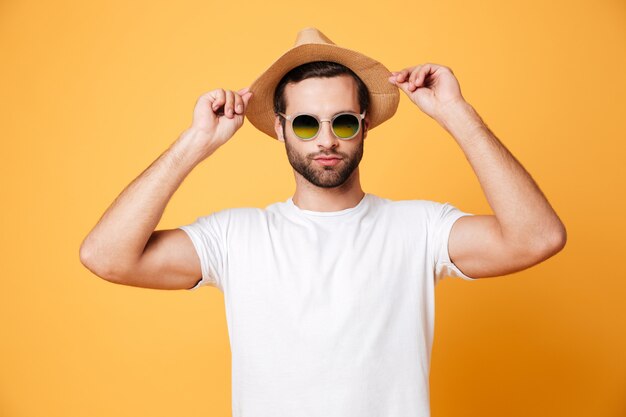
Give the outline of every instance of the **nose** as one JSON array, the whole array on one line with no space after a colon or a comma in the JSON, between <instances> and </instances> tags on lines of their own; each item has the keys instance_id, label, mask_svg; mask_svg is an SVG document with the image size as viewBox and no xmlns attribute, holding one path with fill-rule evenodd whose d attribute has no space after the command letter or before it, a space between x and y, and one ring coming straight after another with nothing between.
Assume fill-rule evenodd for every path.
<instances>
[{"instance_id":1,"label":"nose","mask_svg":"<svg viewBox=\"0 0 626 417\"><path fill-rule=\"evenodd\" d=\"M333 148L337 146L339 139L333 134L332 128L331 121L325 120L320 122L320 131L317 136L316 140L319 146L325 148ZM327 123L327 125L324 124Z\"/></svg>"}]
</instances>

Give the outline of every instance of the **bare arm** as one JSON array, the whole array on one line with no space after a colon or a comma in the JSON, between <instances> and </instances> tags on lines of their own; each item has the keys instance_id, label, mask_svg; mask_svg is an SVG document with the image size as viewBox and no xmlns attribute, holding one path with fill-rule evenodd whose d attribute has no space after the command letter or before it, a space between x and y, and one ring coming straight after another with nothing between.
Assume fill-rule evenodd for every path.
<instances>
[{"instance_id":1,"label":"bare arm","mask_svg":"<svg viewBox=\"0 0 626 417\"><path fill-rule=\"evenodd\" d=\"M458 82L449 68L438 64L425 63L392 73L388 81L401 88L420 109L434 119L451 134L461 148L477 176L489 204L495 215L462 216L454 224L449 235L448 250L450 259L462 272L473 278L478 278L503 275L527 268L544 260L561 250L566 243L566 231L563 224L531 176L491 131L473 108L462 96Z\"/></svg>"},{"instance_id":2,"label":"bare arm","mask_svg":"<svg viewBox=\"0 0 626 417\"><path fill-rule=\"evenodd\" d=\"M500 276L530 267L554 255L564 247L566 239L565 227L534 180L521 164L489 129L472 106L465 102L449 108L441 120L441 124L455 138L475 172L494 215L465 216L456 221L450 233L449 244L450 260L471 277Z\"/></svg>"},{"instance_id":3,"label":"bare arm","mask_svg":"<svg viewBox=\"0 0 626 417\"><path fill-rule=\"evenodd\" d=\"M132 182L122 192L105 212L93 229L84 240L80 248L80 260L89 269L97 275L112 282L142 287L175 289L192 287L201 277L200 263L192 243L184 231L178 229L155 231L167 204L182 182L195 166L210 155L233 136L243 123L247 103L251 95L246 88L236 93L229 90L218 89L204 94L197 100L192 126L183 132L178 139ZM226 114L217 114L222 107ZM237 110L239 103L243 108Z\"/></svg>"}]
</instances>

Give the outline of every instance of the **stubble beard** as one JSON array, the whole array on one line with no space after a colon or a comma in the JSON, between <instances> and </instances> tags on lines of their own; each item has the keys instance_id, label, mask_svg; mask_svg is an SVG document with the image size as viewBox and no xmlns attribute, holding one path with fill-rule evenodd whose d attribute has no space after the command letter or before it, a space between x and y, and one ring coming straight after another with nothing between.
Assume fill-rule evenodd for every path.
<instances>
[{"instance_id":1,"label":"stubble beard","mask_svg":"<svg viewBox=\"0 0 626 417\"><path fill-rule=\"evenodd\" d=\"M329 153L317 153L309 156L301 155L294 149L290 145L288 140L284 141L289 162L292 167L309 182L317 187L328 188L334 188L343 185L348 179L359 165L363 155L364 144L364 140L361 139L360 145L352 155L337 152ZM336 166L323 166L314 161L313 158L322 155L337 155L343 158Z\"/></svg>"}]
</instances>

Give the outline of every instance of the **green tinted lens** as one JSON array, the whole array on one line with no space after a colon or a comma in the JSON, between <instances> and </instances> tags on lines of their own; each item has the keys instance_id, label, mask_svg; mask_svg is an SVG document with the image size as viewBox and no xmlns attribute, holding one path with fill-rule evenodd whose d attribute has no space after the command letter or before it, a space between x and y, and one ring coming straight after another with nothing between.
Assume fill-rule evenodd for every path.
<instances>
[{"instance_id":1,"label":"green tinted lens","mask_svg":"<svg viewBox=\"0 0 626 417\"><path fill-rule=\"evenodd\" d=\"M341 138L349 138L354 136L358 132L359 128L359 119L355 115L349 114L342 114L335 118L333 125L333 129L336 135Z\"/></svg>"},{"instance_id":2,"label":"green tinted lens","mask_svg":"<svg viewBox=\"0 0 626 417\"><path fill-rule=\"evenodd\" d=\"M292 123L292 127L294 132L299 138L304 139L309 139L313 137L317 132L319 128L319 124L317 120L313 117L309 115L300 115L293 119Z\"/></svg>"}]
</instances>

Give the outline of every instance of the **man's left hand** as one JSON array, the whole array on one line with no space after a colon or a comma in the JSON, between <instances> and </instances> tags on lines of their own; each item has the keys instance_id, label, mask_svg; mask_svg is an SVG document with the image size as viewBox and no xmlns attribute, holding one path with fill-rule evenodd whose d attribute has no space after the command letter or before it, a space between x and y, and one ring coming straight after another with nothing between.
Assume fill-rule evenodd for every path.
<instances>
[{"instance_id":1,"label":"man's left hand","mask_svg":"<svg viewBox=\"0 0 626 417\"><path fill-rule=\"evenodd\" d=\"M445 111L452 106L466 102L461 93L459 84L451 69L445 66L429 63L423 64L406 68L400 71L394 71L389 77L389 82L395 85L405 92L412 102L416 104L423 112L438 121L445 117Z\"/></svg>"}]
</instances>

